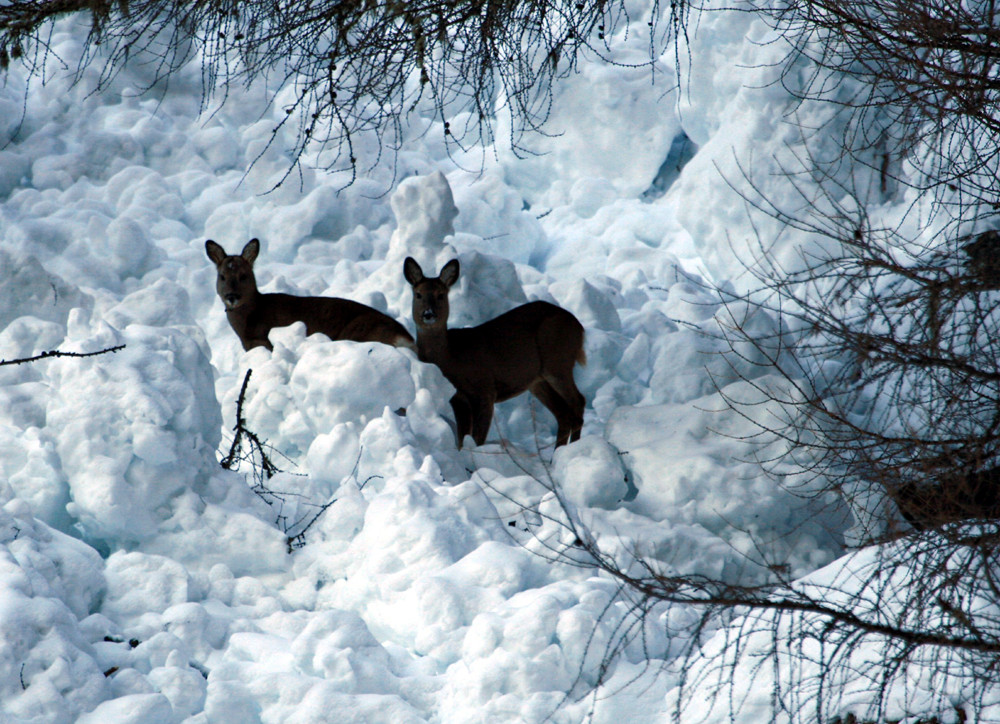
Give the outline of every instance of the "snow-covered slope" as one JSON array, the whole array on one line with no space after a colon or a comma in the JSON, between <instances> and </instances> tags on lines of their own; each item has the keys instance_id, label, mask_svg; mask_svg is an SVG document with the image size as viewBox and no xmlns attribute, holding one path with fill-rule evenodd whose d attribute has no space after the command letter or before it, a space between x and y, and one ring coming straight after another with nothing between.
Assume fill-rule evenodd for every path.
<instances>
[{"instance_id":1,"label":"snow-covered slope","mask_svg":"<svg viewBox=\"0 0 1000 724\"><path fill-rule=\"evenodd\" d=\"M119 353L0 367L0 706L12 722L449 722L662 721L674 679L662 668L686 643L666 638L663 623L688 614L664 608L649 616L647 636L618 655L609 684L588 697L628 607L613 580L550 560L549 549L570 544L551 481L611 550L638 548L669 570L754 578L748 557L761 541L801 574L840 556L845 511L810 505L739 460L745 421L724 412L712 380L738 395L743 383L698 328L711 326L719 302L697 282L737 280L742 269L730 248L751 238L742 206L721 172L780 153L790 139L781 124L782 90L759 83L762 31L747 14L705 15L692 37L690 73L676 92L671 49L652 83L648 71L587 63L560 87L546 136L531 141L538 154L518 159L505 147L486 151L482 173L468 173L447 156L434 131L412 135L397 162L339 192L344 178L311 170L270 192L290 163L280 143L265 147L281 110L265 110L263 89L234 93L219 111L199 115L198 67L184 68L163 95L138 95L141 68L120 75L99 95L57 71L43 87L14 68L0 94L0 299L0 358L26 357L50 349L84 352L125 344ZM452 294L452 325L474 325L529 299L551 300L574 312L587 329L588 366L576 370L587 404L583 439L553 455L554 420L527 395L500 405L486 446L457 451L450 423L450 384L407 350L305 337L301 324L272 332L273 350L243 351L214 292L214 270L203 249L210 237L235 254L251 236L263 241L256 277L263 290L348 297L379 308L413 329L402 262L409 255L433 272L457 256L463 273ZM280 473L255 493L250 469L223 471L217 462L231 442L238 394L247 369L253 369L244 410L248 426L268 442ZM66 22L52 40L57 54L72 58L84 33ZM287 544L308 525L301 548Z\"/></svg>"}]
</instances>

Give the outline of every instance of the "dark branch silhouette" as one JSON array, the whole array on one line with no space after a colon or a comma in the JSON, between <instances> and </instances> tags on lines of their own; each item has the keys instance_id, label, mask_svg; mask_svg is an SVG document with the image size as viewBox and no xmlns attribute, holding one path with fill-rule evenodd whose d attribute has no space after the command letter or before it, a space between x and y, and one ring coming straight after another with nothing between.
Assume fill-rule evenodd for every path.
<instances>
[{"instance_id":1,"label":"dark branch silhouette","mask_svg":"<svg viewBox=\"0 0 1000 724\"><path fill-rule=\"evenodd\" d=\"M240 461L248 458L252 459L255 452L260 461L258 475L258 467L254 466L258 484L262 484L265 479L269 480L280 471L272 462L267 454L264 443L253 430L249 428L243 413L243 407L249 381L252 373L252 369L248 369L245 375L237 401L236 410L236 422L233 429L235 434L228 453L220 462L220 466L228 470L236 469ZM250 449L245 452L243 448L245 439Z\"/></svg>"},{"instance_id":2,"label":"dark branch silhouette","mask_svg":"<svg viewBox=\"0 0 1000 724\"><path fill-rule=\"evenodd\" d=\"M648 17L630 19L626 1L532 0L493 2L485 0L347 0L326 3L261 1L204 3L187 0L13 0L0 6L0 68L17 61L40 75L46 61L68 62L54 57L46 43L48 30L55 19L74 14L90 25L88 41L76 71L100 65L100 87L108 84L129 62L141 62L152 87L166 81L192 58L201 58L204 108L214 99L225 100L229 90L265 78L282 91L269 99L280 104L285 118L275 124L273 140L287 127L296 139L290 153L295 163L314 150L322 168L356 170L374 165L385 149L396 151L404 135L404 118L415 109L439 122L438 131L449 148L464 148L492 141L498 113L510 116L513 147L518 148L522 133L539 130L550 112L553 81L573 72L583 51L613 62L608 38L636 21L648 26L650 69L661 48L683 35L689 12L687 0L672 2L663 21L658 0L654 0ZM357 138L370 131L378 140L377 149L363 151Z\"/></svg>"},{"instance_id":3,"label":"dark branch silhouette","mask_svg":"<svg viewBox=\"0 0 1000 724\"><path fill-rule=\"evenodd\" d=\"M52 350L43 352L38 355L30 357L7 360L0 360L0 366L15 365L25 364L47 359L59 357L86 358L116 352L124 349L126 345L122 344L92 352L83 353Z\"/></svg>"}]
</instances>

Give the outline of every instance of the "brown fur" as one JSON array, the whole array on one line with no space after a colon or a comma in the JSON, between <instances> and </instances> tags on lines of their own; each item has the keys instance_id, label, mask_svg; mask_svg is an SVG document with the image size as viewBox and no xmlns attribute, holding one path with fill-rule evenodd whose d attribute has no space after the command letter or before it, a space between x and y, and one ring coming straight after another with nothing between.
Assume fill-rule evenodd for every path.
<instances>
[{"instance_id":1,"label":"brown fur","mask_svg":"<svg viewBox=\"0 0 1000 724\"><path fill-rule=\"evenodd\" d=\"M426 278L415 260L406 258L403 273L413 289L413 315L417 330L416 350L421 361L434 362L457 390L450 402L455 414L459 449L466 434L470 433L478 446L484 444L492 418L494 404L529 391L553 413L558 423L557 446L580 439L585 401L573 378L574 363L586 364L583 327L571 313L549 302L535 301L518 307L476 327L457 329L446 329L449 312L448 292L459 276L458 260L449 261L436 278Z\"/></svg>"},{"instance_id":2,"label":"brown fur","mask_svg":"<svg viewBox=\"0 0 1000 724\"><path fill-rule=\"evenodd\" d=\"M224 303L230 325L239 337L245 350L260 346L273 349L267 335L272 328L287 326L300 321L305 323L307 335L322 333L332 340L373 341L395 346L414 348L413 338L400 323L375 309L351 300L332 297L303 297L284 294L262 294L258 291L252 266L259 253L259 240L251 239L239 255L228 255L220 245L210 240L206 242L206 253L217 269L216 291Z\"/></svg>"}]
</instances>

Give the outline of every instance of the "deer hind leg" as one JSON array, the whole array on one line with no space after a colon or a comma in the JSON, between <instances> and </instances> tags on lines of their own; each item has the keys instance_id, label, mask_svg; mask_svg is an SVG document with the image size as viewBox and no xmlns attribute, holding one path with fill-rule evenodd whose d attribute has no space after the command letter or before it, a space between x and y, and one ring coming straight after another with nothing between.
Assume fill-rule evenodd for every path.
<instances>
[{"instance_id":1,"label":"deer hind leg","mask_svg":"<svg viewBox=\"0 0 1000 724\"><path fill-rule=\"evenodd\" d=\"M532 394L546 407L550 410L555 417L558 425L556 448L572 440L579 439L579 428L576 424L576 415L564 399L551 384L544 379L540 378L529 387ZM582 427L582 414L579 421ZM575 432L576 437L572 437Z\"/></svg>"},{"instance_id":2,"label":"deer hind leg","mask_svg":"<svg viewBox=\"0 0 1000 724\"><path fill-rule=\"evenodd\" d=\"M561 375L544 372L542 380L558 400L565 412L568 441L572 442L579 439L584 420L585 398L576 386L572 374L572 365L567 372ZM558 413L550 406L557 418L560 419ZM563 424L560 420L560 430Z\"/></svg>"},{"instance_id":3,"label":"deer hind leg","mask_svg":"<svg viewBox=\"0 0 1000 724\"><path fill-rule=\"evenodd\" d=\"M466 398L460 394L456 394L449 400L455 416L456 426L457 449L462 449L464 437L472 432L472 410Z\"/></svg>"},{"instance_id":4,"label":"deer hind leg","mask_svg":"<svg viewBox=\"0 0 1000 724\"><path fill-rule=\"evenodd\" d=\"M541 362L541 376L559 398L568 410L569 441L578 441L583 424L586 400L575 384L573 373L576 363L585 364L586 358L583 350L584 340L584 329L572 315L566 312L562 315L555 316L543 323L539 330L538 345Z\"/></svg>"}]
</instances>

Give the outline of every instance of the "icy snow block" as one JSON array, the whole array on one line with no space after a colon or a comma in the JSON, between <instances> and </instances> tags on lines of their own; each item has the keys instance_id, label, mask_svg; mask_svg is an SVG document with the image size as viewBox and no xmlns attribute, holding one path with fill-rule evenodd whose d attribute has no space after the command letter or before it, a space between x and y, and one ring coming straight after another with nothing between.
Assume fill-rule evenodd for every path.
<instances>
[{"instance_id":1,"label":"icy snow block","mask_svg":"<svg viewBox=\"0 0 1000 724\"><path fill-rule=\"evenodd\" d=\"M454 189L457 203L461 203L461 213L456 224L458 233L452 242L459 252L474 251L492 254L500 253L511 261L521 264L529 264L537 257L543 257L550 251L544 228L524 200L519 190L507 185L501 169L493 169Z\"/></svg>"},{"instance_id":2,"label":"icy snow block","mask_svg":"<svg viewBox=\"0 0 1000 724\"><path fill-rule=\"evenodd\" d=\"M167 698L174 713L173 721L184 721L188 717L193 717L203 710L206 697L207 681L205 676L191 667L169 666L160 666L152 669L146 677L158 692Z\"/></svg>"},{"instance_id":3,"label":"icy snow block","mask_svg":"<svg viewBox=\"0 0 1000 724\"><path fill-rule=\"evenodd\" d=\"M102 236L91 242L97 256L118 276L122 279L130 277L140 277L161 263L160 254L144 225L127 216L119 216L108 224Z\"/></svg>"},{"instance_id":4,"label":"icy snow block","mask_svg":"<svg viewBox=\"0 0 1000 724\"><path fill-rule=\"evenodd\" d=\"M211 365L196 341L175 329L131 325L116 338L128 346L114 355L84 360L54 360L47 368L50 383L62 398L48 408L47 426L58 439L56 450L73 499L66 507L90 538L136 541L152 538L161 522L169 516L169 502L180 493L194 487L215 464L214 452L220 442L221 414L215 397Z\"/></svg>"},{"instance_id":5,"label":"icy snow block","mask_svg":"<svg viewBox=\"0 0 1000 724\"><path fill-rule=\"evenodd\" d=\"M552 476L570 502L578 506L614 509L628 493L628 486L625 479L625 470L617 450L601 437L589 436L555 450L552 462Z\"/></svg>"},{"instance_id":6,"label":"icy snow block","mask_svg":"<svg viewBox=\"0 0 1000 724\"><path fill-rule=\"evenodd\" d=\"M570 311L574 313L586 329L598 329L613 332L621 332L622 326L620 318L614 304L610 296L585 280L580 280L569 288L561 299L562 305Z\"/></svg>"},{"instance_id":7,"label":"icy snow block","mask_svg":"<svg viewBox=\"0 0 1000 724\"><path fill-rule=\"evenodd\" d=\"M444 238L454 234L454 220L458 213L450 186L443 173L437 172L428 176L412 177L403 181L391 198L390 203L397 221L397 228L392 235L387 260L401 259L408 255L418 255L419 251L426 250L432 255L441 248Z\"/></svg>"},{"instance_id":8,"label":"icy snow block","mask_svg":"<svg viewBox=\"0 0 1000 724\"><path fill-rule=\"evenodd\" d=\"M31 597L46 597L61 600L77 618L85 618L102 596L105 583L102 573L103 561L94 549L80 541L50 527L40 520L31 517L29 508L23 500L13 499L0 510L0 542L29 581ZM9 575L0 575L0 589L11 585L13 578Z\"/></svg>"},{"instance_id":9,"label":"icy snow block","mask_svg":"<svg viewBox=\"0 0 1000 724\"><path fill-rule=\"evenodd\" d=\"M177 720L169 701L164 695L157 693L133 694L104 702L89 713L80 716L77 720L77 724L105 724L112 722L119 724L172 724Z\"/></svg>"},{"instance_id":10,"label":"icy snow block","mask_svg":"<svg viewBox=\"0 0 1000 724\"><path fill-rule=\"evenodd\" d=\"M507 259L489 254L474 252L460 254L461 276L450 297L451 309L449 327L476 326L496 317L528 301L519 279L515 265Z\"/></svg>"},{"instance_id":11,"label":"icy snow block","mask_svg":"<svg viewBox=\"0 0 1000 724\"><path fill-rule=\"evenodd\" d=\"M91 303L80 290L60 277L48 272L35 257L17 253L12 254L0 249L0 296L4 301L0 314L0 330L17 318L28 315L42 320L65 324L70 309Z\"/></svg>"},{"instance_id":12,"label":"icy snow block","mask_svg":"<svg viewBox=\"0 0 1000 724\"><path fill-rule=\"evenodd\" d=\"M107 696L107 681L93 656L94 652L79 620L98 604L104 583L101 571L103 563L96 551L32 518L25 502L15 499L8 502L0 512L0 642L0 721L64 722L74 721L76 713L91 709Z\"/></svg>"},{"instance_id":13,"label":"icy snow block","mask_svg":"<svg viewBox=\"0 0 1000 724\"><path fill-rule=\"evenodd\" d=\"M415 387L409 372L410 359L395 348L375 343L346 344L341 342L322 342L317 340L315 344L303 345L301 356L290 377L288 385L299 407L318 430L331 430L335 424L380 417L385 407L395 410L409 405L415 397Z\"/></svg>"},{"instance_id":14,"label":"icy snow block","mask_svg":"<svg viewBox=\"0 0 1000 724\"><path fill-rule=\"evenodd\" d=\"M28 157L22 154L9 151L0 152L0 197L6 197L27 181L27 177L31 170L31 163ZM7 104L0 103L0 107Z\"/></svg>"},{"instance_id":15,"label":"icy snow block","mask_svg":"<svg viewBox=\"0 0 1000 724\"><path fill-rule=\"evenodd\" d=\"M105 572L107 589L102 612L113 619L130 616L136 616L149 612L163 612L172 606L188 602L188 573L181 564L166 557L135 552L117 551L107 559Z\"/></svg>"}]
</instances>

